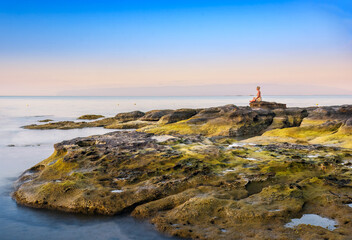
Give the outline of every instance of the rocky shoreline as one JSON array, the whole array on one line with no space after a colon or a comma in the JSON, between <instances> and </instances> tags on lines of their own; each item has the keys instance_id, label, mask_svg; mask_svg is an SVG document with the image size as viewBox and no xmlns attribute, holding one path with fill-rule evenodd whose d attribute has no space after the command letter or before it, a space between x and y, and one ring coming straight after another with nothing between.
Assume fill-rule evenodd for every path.
<instances>
[{"instance_id":1,"label":"rocky shoreline","mask_svg":"<svg viewBox=\"0 0 352 240\"><path fill-rule=\"evenodd\" d=\"M112 215L129 213L138 218L148 219L158 230L174 236L196 239L349 239L352 234L352 209L348 204L352 203L352 105L329 107L287 108L283 105L270 104L266 106L239 107L232 105L202 109L156 110L145 113L141 112L119 113L115 117L85 122L54 122L24 127L30 129L65 129L100 126L115 129L137 129L137 131L118 131L102 135L74 139L56 144L53 155L23 173L16 182L13 197L20 204L32 207L90 214ZM293 218L300 217L304 214L314 214L335 220L338 224L334 230L312 225L300 225L294 229L284 226Z\"/></svg>"}]
</instances>

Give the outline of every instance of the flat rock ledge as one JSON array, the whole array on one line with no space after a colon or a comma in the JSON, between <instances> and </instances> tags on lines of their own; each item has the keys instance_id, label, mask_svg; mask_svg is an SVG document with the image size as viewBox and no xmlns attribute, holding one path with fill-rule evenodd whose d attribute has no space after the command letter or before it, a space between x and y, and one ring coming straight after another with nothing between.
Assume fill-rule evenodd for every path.
<instances>
[{"instance_id":1,"label":"flat rock ledge","mask_svg":"<svg viewBox=\"0 0 352 240\"><path fill-rule=\"evenodd\" d=\"M16 182L13 197L19 204L37 208L44 208L77 213L113 215L128 213L138 218L146 219L154 224L158 230L174 236L196 239L352 239L352 209L348 204L352 203L352 148L314 144L300 138L303 126L272 130L266 135L240 141L227 137L210 137L199 135L158 135L148 132L122 131L82 138L78 138L56 144L54 153L46 159L24 172ZM309 225L301 225L295 228L284 227L291 219L299 217L304 214L314 214L333 219L338 223L335 230ZM316 131L328 135L330 130L335 132L343 126L348 133L349 122L343 121L322 125L311 120L303 124L315 124L315 128L310 127L309 133ZM220 110L216 108L197 113L204 117ZM125 117L119 116L123 120L136 118L143 115L138 112ZM288 133L294 140L289 141L283 135L288 128L296 131Z\"/></svg>"},{"instance_id":2,"label":"flat rock ledge","mask_svg":"<svg viewBox=\"0 0 352 240\"><path fill-rule=\"evenodd\" d=\"M287 109L286 104L273 102L261 101L259 102L251 102L250 105L251 108L268 109Z\"/></svg>"}]
</instances>

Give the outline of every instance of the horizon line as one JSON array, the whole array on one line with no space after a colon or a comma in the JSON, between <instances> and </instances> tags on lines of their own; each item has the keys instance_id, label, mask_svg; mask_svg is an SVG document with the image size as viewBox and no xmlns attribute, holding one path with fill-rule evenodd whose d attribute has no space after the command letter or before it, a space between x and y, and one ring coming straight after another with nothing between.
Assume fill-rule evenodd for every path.
<instances>
[{"instance_id":1,"label":"horizon line","mask_svg":"<svg viewBox=\"0 0 352 240\"><path fill-rule=\"evenodd\" d=\"M162 95L152 95L154 96L148 95L96 95L45 95L0 95L0 97L225 97L246 96L255 96L255 94L236 94L234 95L172 95L168 96ZM271 95L264 95L267 96L318 96L352 96L352 94L277 94L279 95L273 94L269 94Z\"/></svg>"}]
</instances>

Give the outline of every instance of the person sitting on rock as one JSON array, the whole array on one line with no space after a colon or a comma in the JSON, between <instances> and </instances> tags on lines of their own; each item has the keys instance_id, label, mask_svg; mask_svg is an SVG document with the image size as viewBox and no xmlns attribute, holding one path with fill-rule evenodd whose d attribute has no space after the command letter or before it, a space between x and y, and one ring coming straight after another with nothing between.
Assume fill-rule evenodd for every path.
<instances>
[{"instance_id":1,"label":"person sitting on rock","mask_svg":"<svg viewBox=\"0 0 352 240\"><path fill-rule=\"evenodd\" d=\"M260 87L261 86L257 86L257 96L253 98L250 102L252 103L253 102L258 102L262 101Z\"/></svg>"}]
</instances>

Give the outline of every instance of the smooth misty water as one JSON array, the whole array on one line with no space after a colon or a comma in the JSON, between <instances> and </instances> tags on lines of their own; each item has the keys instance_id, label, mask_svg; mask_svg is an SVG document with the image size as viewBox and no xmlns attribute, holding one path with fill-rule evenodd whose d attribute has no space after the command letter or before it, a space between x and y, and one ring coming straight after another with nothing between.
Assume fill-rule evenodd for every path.
<instances>
[{"instance_id":1,"label":"smooth misty water","mask_svg":"<svg viewBox=\"0 0 352 240\"><path fill-rule=\"evenodd\" d=\"M107 116L113 116L119 112L138 110L145 111L156 109L197 108L232 104L244 106L248 104L249 96L229 96L225 97L0 97L0 239L72 239L83 238L87 240L92 239L116 239L120 240L137 239L171 239L168 237L157 233L151 225L145 222L141 222L127 216L119 217L87 216L26 208L17 205L10 197L13 182L22 172L50 155L53 151L53 144L66 139L106 133L112 131L101 128L97 128L66 130L26 130L19 127L24 125L36 123L40 120L49 118L55 120L73 120L77 117L84 114L101 114ZM264 99L270 101L284 102L291 106L333 105L352 104L352 96L291 96L287 97L281 96L269 96Z\"/></svg>"}]
</instances>

